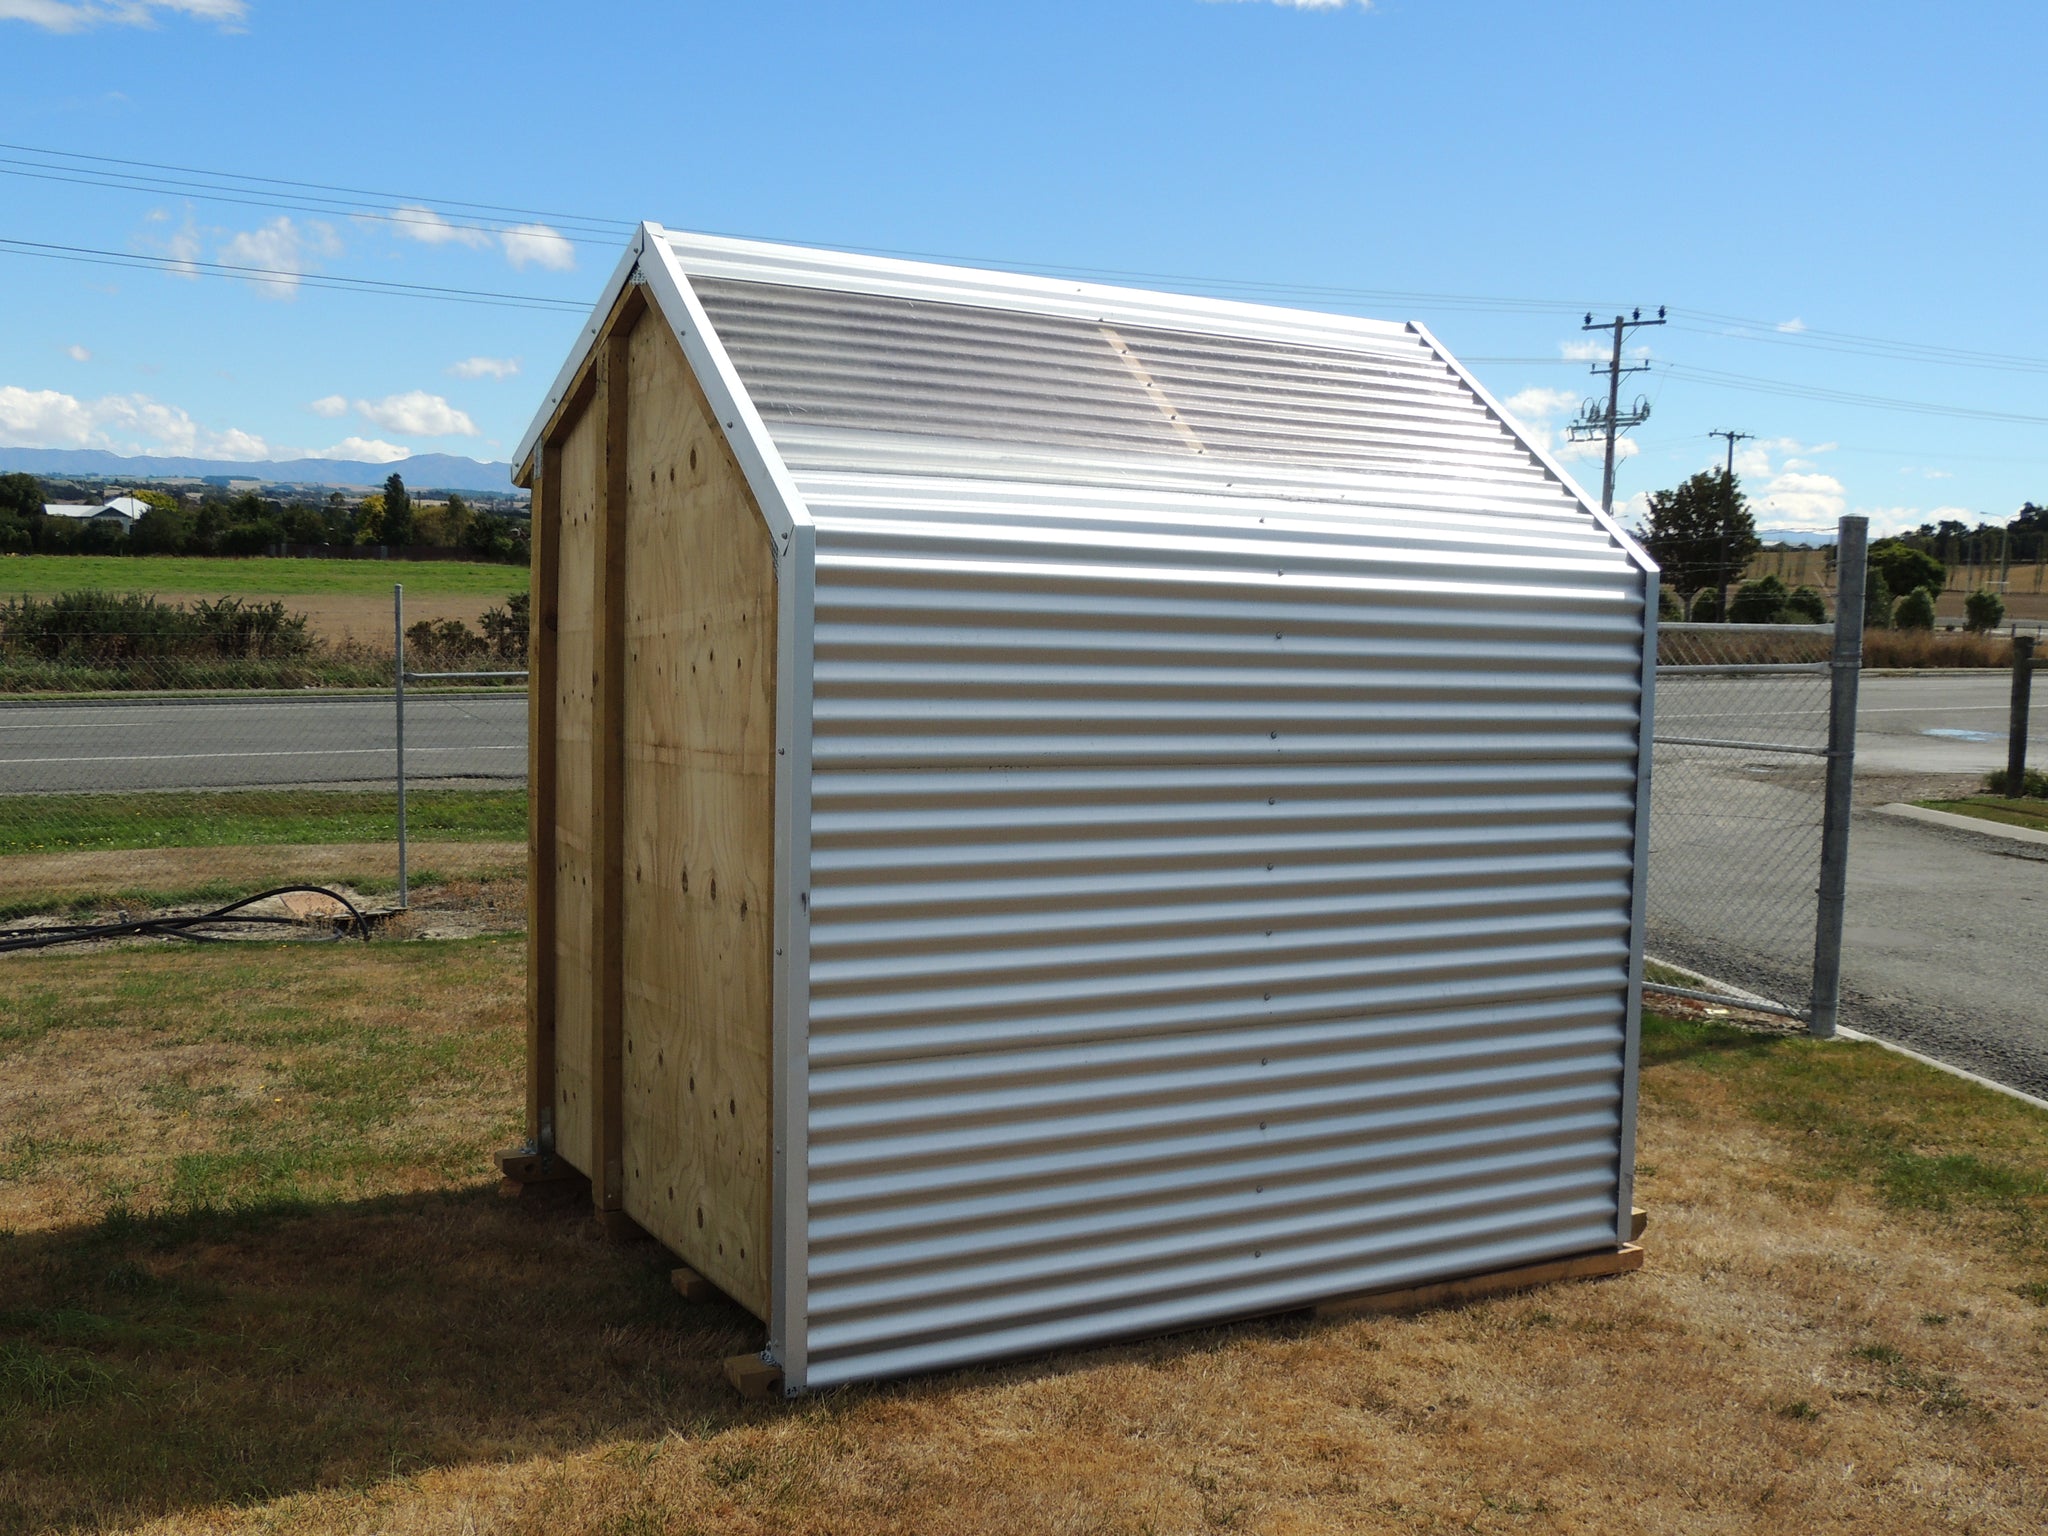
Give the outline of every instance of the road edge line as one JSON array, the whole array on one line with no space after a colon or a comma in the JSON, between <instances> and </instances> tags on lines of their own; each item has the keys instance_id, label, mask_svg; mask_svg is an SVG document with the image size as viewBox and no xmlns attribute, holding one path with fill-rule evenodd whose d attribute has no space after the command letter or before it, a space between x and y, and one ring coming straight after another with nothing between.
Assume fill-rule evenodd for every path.
<instances>
[{"instance_id":1,"label":"road edge line","mask_svg":"<svg viewBox=\"0 0 2048 1536\"><path fill-rule=\"evenodd\" d=\"M1876 807L1877 813L1943 828L1957 830L2038 846L2048 846L2048 832L1908 803L1891 803Z\"/></svg>"}]
</instances>

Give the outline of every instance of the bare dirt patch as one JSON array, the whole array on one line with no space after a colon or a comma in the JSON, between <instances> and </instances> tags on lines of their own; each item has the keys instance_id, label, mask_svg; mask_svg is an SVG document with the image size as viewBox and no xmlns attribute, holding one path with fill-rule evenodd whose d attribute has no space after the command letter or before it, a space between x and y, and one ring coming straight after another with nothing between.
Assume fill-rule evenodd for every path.
<instances>
[{"instance_id":1,"label":"bare dirt patch","mask_svg":"<svg viewBox=\"0 0 2048 1536\"><path fill-rule=\"evenodd\" d=\"M13 855L0 860L0 903L17 908L28 902L64 903L212 894L232 897L291 882L347 886L354 890L387 891L396 874L396 848L390 843L364 844L289 844L198 848L113 849ZM523 876L526 854L524 844L500 842L412 843L409 857L412 870L452 878Z\"/></svg>"},{"instance_id":2,"label":"bare dirt patch","mask_svg":"<svg viewBox=\"0 0 2048 1536\"><path fill-rule=\"evenodd\" d=\"M306 614L311 634L329 643L353 640L390 654L393 636L392 596L388 590L381 593L292 593L279 598L290 612ZM408 589L405 599L405 623L459 619L475 628L486 609L504 605L504 595L414 593ZM165 592L158 594L164 601L190 603L196 600L235 596L246 600L269 601L271 595L244 589L233 592ZM514 589L508 577L507 593ZM402 571L393 580L404 580Z\"/></svg>"}]
</instances>

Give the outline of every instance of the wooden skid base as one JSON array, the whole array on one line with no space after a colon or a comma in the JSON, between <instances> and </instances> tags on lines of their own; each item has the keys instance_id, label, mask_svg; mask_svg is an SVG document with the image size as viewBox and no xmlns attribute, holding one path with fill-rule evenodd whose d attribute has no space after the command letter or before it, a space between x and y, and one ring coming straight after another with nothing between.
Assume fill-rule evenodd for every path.
<instances>
[{"instance_id":1,"label":"wooden skid base","mask_svg":"<svg viewBox=\"0 0 2048 1536\"><path fill-rule=\"evenodd\" d=\"M1631 1242L1640 1242L1645 1232L1649 1218L1648 1212L1643 1207L1632 1207L1630 1236Z\"/></svg>"},{"instance_id":2,"label":"wooden skid base","mask_svg":"<svg viewBox=\"0 0 2048 1536\"><path fill-rule=\"evenodd\" d=\"M687 1301L710 1301L724 1299L724 1292L697 1272L686 1266L678 1266L671 1271L671 1283L677 1294Z\"/></svg>"},{"instance_id":3,"label":"wooden skid base","mask_svg":"<svg viewBox=\"0 0 2048 1536\"><path fill-rule=\"evenodd\" d=\"M525 1184L574 1180L584 1177L559 1158L523 1149L516 1149L496 1154L495 1159L503 1178Z\"/></svg>"},{"instance_id":4,"label":"wooden skid base","mask_svg":"<svg viewBox=\"0 0 2048 1536\"><path fill-rule=\"evenodd\" d=\"M1399 1314L1455 1305L1565 1281L1610 1276L1641 1269L1645 1251L1632 1242L1618 1248L1442 1282L1334 1299L1314 1307L1316 1317L1333 1318Z\"/></svg>"},{"instance_id":5,"label":"wooden skid base","mask_svg":"<svg viewBox=\"0 0 2048 1536\"><path fill-rule=\"evenodd\" d=\"M751 1401L779 1400L783 1394L783 1373L779 1366L765 1360L757 1353L727 1357L722 1365L724 1375L741 1397Z\"/></svg>"}]
</instances>

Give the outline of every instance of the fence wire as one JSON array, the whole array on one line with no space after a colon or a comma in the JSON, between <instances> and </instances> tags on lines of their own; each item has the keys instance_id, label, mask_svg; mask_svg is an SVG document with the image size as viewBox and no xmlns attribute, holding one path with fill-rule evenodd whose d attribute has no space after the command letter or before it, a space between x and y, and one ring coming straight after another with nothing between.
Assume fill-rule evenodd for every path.
<instances>
[{"instance_id":1,"label":"fence wire","mask_svg":"<svg viewBox=\"0 0 2048 1536\"><path fill-rule=\"evenodd\" d=\"M1647 949L1652 959L1723 980L1805 1014L1810 1009L1826 786L1832 627L1667 625L1660 632L1654 749Z\"/></svg>"},{"instance_id":2,"label":"fence wire","mask_svg":"<svg viewBox=\"0 0 2048 1536\"><path fill-rule=\"evenodd\" d=\"M125 656L103 644L98 655L0 667L0 918L118 903L195 901L293 877L347 884L366 897L383 898L398 888L396 716L391 653L353 655L346 679L281 686L237 659L217 666L200 657ZM524 673L508 671L484 678L437 678L408 685L406 728L414 843L523 841L525 835L526 707Z\"/></svg>"}]
</instances>

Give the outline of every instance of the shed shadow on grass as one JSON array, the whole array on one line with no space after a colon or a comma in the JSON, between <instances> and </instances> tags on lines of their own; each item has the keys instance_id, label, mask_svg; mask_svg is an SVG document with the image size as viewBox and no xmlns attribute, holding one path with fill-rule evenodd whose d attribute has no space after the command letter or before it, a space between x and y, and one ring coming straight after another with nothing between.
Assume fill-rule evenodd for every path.
<instances>
[{"instance_id":1,"label":"shed shadow on grass","mask_svg":"<svg viewBox=\"0 0 2048 1536\"><path fill-rule=\"evenodd\" d=\"M504 1201L484 1189L326 1205L138 1217L116 1214L93 1226L0 1237L0 1510L0 1532L132 1520L215 1503L265 1500L322 1487L353 1486L454 1463L563 1453L624 1435L707 1434L764 1410L743 1408L717 1374L724 1356L759 1345L759 1324L729 1302L684 1302L667 1284L672 1260L652 1242L606 1242L581 1207Z\"/></svg>"}]
</instances>

